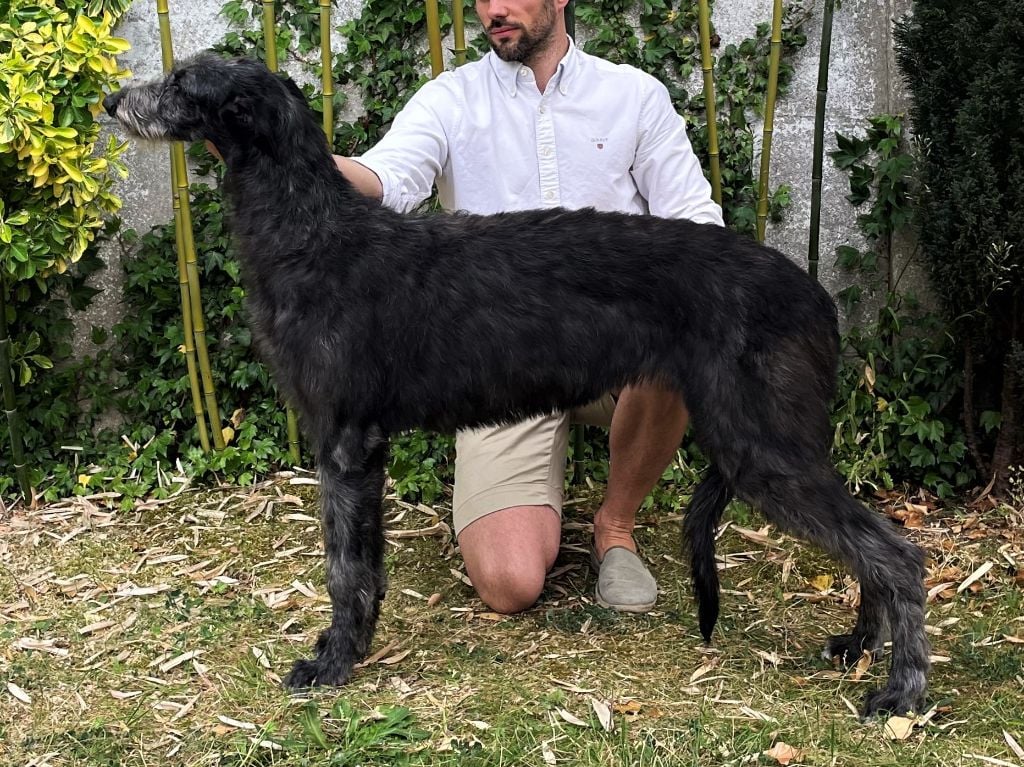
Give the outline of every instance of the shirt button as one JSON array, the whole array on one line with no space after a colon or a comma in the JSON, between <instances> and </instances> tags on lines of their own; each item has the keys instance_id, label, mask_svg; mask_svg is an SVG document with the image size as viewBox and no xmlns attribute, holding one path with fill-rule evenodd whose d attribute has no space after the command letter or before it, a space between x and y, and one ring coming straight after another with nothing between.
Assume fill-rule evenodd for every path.
<instances>
[{"instance_id":1,"label":"shirt button","mask_svg":"<svg viewBox=\"0 0 1024 767\"><path fill-rule=\"evenodd\" d=\"M540 106L538 110L539 113L541 114L545 114L546 110L547 109L543 106Z\"/></svg>"},{"instance_id":2,"label":"shirt button","mask_svg":"<svg viewBox=\"0 0 1024 767\"><path fill-rule=\"evenodd\" d=\"M549 191L545 193L545 199L550 200L554 199L554 193L555 192Z\"/></svg>"},{"instance_id":3,"label":"shirt button","mask_svg":"<svg viewBox=\"0 0 1024 767\"><path fill-rule=\"evenodd\" d=\"M542 156L547 157L548 157L552 154L552 150L550 146L544 146L542 149Z\"/></svg>"}]
</instances>

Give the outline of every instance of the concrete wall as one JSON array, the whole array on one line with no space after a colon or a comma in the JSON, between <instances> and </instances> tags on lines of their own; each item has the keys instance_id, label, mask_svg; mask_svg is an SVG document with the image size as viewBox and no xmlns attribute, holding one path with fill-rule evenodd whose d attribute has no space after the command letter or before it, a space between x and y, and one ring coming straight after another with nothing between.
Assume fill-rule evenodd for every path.
<instances>
[{"instance_id":1,"label":"concrete wall","mask_svg":"<svg viewBox=\"0 0 1024 767\"><path fill-rule=\"evenodd\" d=\"M847 0L835 11L826 128L826 151L835 131L863 133L867 116L905 109L905 100L892 52L892 21L908 11L912 0ZM796 76L789 95L777 105L772 155L772 186L787 182L793 189L793 202L782 224L769 228L768 242L806 264L810 201L811 152L821 28L821 0L814 0L807 28L808 42L795 60ZM116 191L124 201L122 213L125 225L142 232L171 218L167 148L163 145L132 142L125 158L131 173ZM843 243L859 244L854 209L845 201L849 181L825 158L821 236L821 279L833 293L849 282L849 276L834 271L834 247ZM176 58L200 51L223 37L227 24L217 15L223 0L197 0L191 4L172 3L172 27ZM135 77L148 78L160 74L160 50L155 6L148 0L136 3L121 23L118 33L132 42L132 49L120 59ZM772 0L718 0L712 18L724 45L740 42L751 35L757 23L771 20ZM117 260L119 256L112 248L108 254L112 266L96 280L104 290L83 325L82 337L88 324L112 324L119 312L120 281ZM360 0L336 1L333 19L337 25L359 14ZM339 51L345 42L336 36L334 48ZM350 103L346 112L356 112L359 105Z\"/></svg>"}]
</instances>

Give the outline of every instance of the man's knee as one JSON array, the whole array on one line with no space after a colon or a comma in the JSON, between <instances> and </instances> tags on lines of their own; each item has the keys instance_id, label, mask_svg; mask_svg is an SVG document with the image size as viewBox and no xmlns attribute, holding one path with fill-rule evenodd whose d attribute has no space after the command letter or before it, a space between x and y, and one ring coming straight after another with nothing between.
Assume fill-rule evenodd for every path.
<instances>
[{"instance_id":1,"label":"man's knee","mask_svg":"<svg viewBox=\"0 0 1024 767\"><path fill-rule=\"evenodd\" d=\"M503 509L480 518L466 526L459 534L459 543L469 576L482 600L494 611L507 614L525 610L535 603L543 590L546 574L554 562L558 552L561 527L559 514L550 506L519 506Z\"/></svg>"},{"instance_id":2,"label":"man's knee","mask_svg":"<svg viewBox=\"0 0 1024 767\"><path fill-rule=\"evenodd\" d=\"M546 572L539 560L533 567L514 566L505 562L489 563L481 567L476 568L477 572L471 572L470 577L479 596L491 609L498 613L509 614L520 612L529 608L535 604L544 588Z\"/></svg>"}]
</instances>

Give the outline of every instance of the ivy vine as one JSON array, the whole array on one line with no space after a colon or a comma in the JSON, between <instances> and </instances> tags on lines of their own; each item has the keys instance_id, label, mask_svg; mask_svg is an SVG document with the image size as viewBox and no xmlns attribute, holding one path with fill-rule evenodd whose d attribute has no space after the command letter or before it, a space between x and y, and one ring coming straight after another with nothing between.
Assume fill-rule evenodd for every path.
<instances>
[{"instance_id":1,"label":"ivy vine","mask_svg":"<svg viewBox=\"0 0 1024 767\"><path fill-rule=\"evenodd\" d=\"M912 205L911 180L916 160L906 142L902 116L886 114L870 117L864 136L836 134L837 149L829 154L836 166L848 174L850 190L847 200L859 211L857 221L865 242L862 248L847 244L837 247L837 265L855 277L854 283L837 294L848 313L872 291L882 296L875 320L850 328L842 338L845 352L840 378L841 396L835 410L834 454L839 467L853 487L892 488L897 477L946 496L967 486L976 476L963 460L967 451L964 432L950 412L961 388L961 378L955 365L952 343L941 320L925 309L905 286L891 254L892 239L910 224Z\"/></svg>"}]
</instances>

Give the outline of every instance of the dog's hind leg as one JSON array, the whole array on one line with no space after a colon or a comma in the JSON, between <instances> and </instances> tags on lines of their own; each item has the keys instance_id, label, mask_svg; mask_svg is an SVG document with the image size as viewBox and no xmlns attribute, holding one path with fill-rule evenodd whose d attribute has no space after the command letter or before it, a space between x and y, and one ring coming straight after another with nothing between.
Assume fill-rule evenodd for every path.
<instances>
[{"instance_id":1,"label":"dog's hind leg","mask_svg":"<svg viewBox=\"0 0 1024 767\"><path fill-rule=\"evenodd\" d=\"M699 625L702 636L709 642L719 614L719 581L715 559L715 534L724 509L732 498L732 494L717 467L713 465L697 487L687 508L683 523L684 537L689 546L694 593L697 601Z\"/></svg>"},{"instance_id":2,"label":"dog's hind leg","mask_svg":"<svg viewBox=\"0 0 1024 767\"><path fill-rule=\"evenodd\" d=\"M305 688L314 684L341 685L347 681L354 665L366 655L371 643L386 585L383 563L384 544L381 506L388 439L378 430L346 427L320 445L318 459L321 500L321 518L325 544L327 589L332 603L332 623L319 637L315 646L316 658L297 660L284 683L288 688Z\"/></svg>"},{"instance_id":3,"label":"dog's hind leg","mask_svg":"<svg viewBox=\"0 0 1024 767\"><path fill-rule=\"evenodd\" d=\"M830 638L825 652L854 652L854 661L862 648L875 652L883 643L886 619L890 627L893 647L889 680L885 687L868 695L863 706L865 716L885 711L901 714L922 709L926 691L930 649L925 632L924 562L921 550L895 532L889 522L849 495L839 476L826 464L808 466L797 476L744 477L736 482L737 495L760 508L768 519L785 531L817 545L852 568L861 585L861 607L853 633Z\"/></svg>"}]
</instances>

